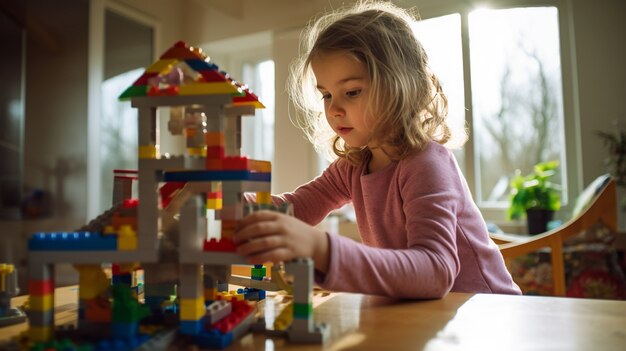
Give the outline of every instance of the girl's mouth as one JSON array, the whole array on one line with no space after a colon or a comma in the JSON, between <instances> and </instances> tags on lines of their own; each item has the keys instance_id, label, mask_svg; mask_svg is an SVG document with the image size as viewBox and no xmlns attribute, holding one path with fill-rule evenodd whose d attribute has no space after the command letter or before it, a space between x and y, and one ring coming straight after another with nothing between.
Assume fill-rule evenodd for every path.
<instances>
[{"instance_id":1,"label":"girl's mouth","mask_svg":"<svg viewBox=\"0 0 626 351\"><path fill-rule=\"evenodd\" d=\"M338 133L344 135L349 133L354 128L344 127L338 127L337 129Z\"/></svg>"}]
</instances>

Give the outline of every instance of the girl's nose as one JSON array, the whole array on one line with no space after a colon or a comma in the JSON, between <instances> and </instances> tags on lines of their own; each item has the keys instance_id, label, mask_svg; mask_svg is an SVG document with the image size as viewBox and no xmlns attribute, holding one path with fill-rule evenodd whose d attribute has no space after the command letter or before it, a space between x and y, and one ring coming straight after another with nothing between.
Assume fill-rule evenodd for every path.
<instances>
[{"instance_id":1,"label":"girl's nose","mask_svg":"<svg viewBox=\"0 0 626 351\"><path fill-rule=\"evenodd\" d=\"M328 107L327 114L332 117L341 117L345 115L345 112L343 108L337 103L333 101L332 101Z\"/></svg>"}]
</instances>

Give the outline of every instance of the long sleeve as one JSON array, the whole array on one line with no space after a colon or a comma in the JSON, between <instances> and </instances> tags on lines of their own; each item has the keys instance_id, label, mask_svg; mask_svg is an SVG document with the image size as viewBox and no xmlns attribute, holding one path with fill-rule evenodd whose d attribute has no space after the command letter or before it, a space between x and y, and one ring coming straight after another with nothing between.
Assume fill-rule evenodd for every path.
<instances>
[{"instance_id":1,"label":"long sleeve","mask_svg":"<svg viewBox=\"0 0 626 351\"><path fill-rule=\"evenodd\" d=\"M322 174L311 181L299 187L293 192L276 195L272 195L272 200L274 204L279 205L285 202L293 204L295 217L311 225L316 225L322 221L330 212L341 207L351 201L349 189L349 184L343 176L350 173L353 167L342 160L337 160L330 165ZM248 201L253 201L253 195L248 195Z\"/></svg>"},{"instance_id":2,"label":"long sleeve","mask_svg":"<svg viewBox=\"0 0 626 351\"><path fill-rule=\"evenodd\" d=\"M451 291L494 292L517 294L519 290L506 270L501 255L489 238L482 218L472 200L464 180L450 152L437 144L431 144L427 149L408 159L401 161L373 174L352 173L350 191L363 244L338 236L330 235L330 269L324 278L317 282L323 287L332 290L358 292L404 298L439 298Z\"/></svg>"}]
</instances>

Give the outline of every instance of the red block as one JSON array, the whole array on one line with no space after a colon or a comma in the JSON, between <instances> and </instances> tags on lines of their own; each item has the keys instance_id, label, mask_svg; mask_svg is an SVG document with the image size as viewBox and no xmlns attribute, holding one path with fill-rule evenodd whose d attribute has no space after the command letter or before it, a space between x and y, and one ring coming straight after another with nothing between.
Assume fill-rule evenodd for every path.
<instances>
[{"instance_id":1,"label":"red block","mask_svg":"<svg viewBox=\"0 0 626 351\"><path fill-rule=\"evenodd\" d=\"M207 153L206 157L209 158L224 158L225 153L224 148L223 146L208 146L207 149Z\"/></svg>"},{"instance_id":2,"label":"red block","mask_svg":"<svg viewBox=\"0 0 626 351\"><path fill-rule=\"evenodd\" d=\"M253 307L249 305L246 301L238 301L234 299L231 300L232 306L232 313L214 324L213 323L213 327L223 333L227 333L231 331L253 312Z\"/></svg>"},{"instance_id":3,"label":"red block","mask_svg":"<svg viewBox=\"0 0 626 351\"><path fill-rule=\"evenodd\" d=\"M203 251L207 251L230 252L234 252L236 249L236 247L232 241L233 240L223 238L218 241L214 238L212 238L208 241L205 240L203 247Z\"/></svg>"},{"instance_id":4,"label":"red block","mask_svg":"<svg viewBox=\"0 0 626 351\"><path fill-rule=\"evenodd\" d=\"M223 168L225 170L249 170L249 162L248 158L244 156L244 157L233 156L231 157L227 157L222 160Z\"/></svg>"},{"instance_id":5,"label":"red block","mask_svg":"<svg viewBox=\"0 0 626 351\"><path fill-rule=\"evenodd\" d=\"M30 280L29 282L28 291L30 295L37 295L39 296L48 295L54 292L54 281L50 280Z\"/></svg>"}]
</instances>

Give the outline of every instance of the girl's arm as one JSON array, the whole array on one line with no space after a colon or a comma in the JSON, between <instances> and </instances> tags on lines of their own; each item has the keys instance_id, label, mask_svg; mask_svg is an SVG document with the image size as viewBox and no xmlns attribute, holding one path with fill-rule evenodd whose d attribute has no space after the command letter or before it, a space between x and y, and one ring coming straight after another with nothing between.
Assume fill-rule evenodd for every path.
<instances>
[{"instance_id":1,"label":"girl's arm","mask_svg":"<svg viewBox=\"0 0 626 351\"><path fill-rule=\"evenodd\" d=\"M280 213L267 211L259 211L248 216L241 221L234 239L239 254L247 257L250 263L257 264L270 261L275 262L287 261L299 257L310 257L314 260L316 270L325 273L328 269L328 234L314 226L327 216L330 211L340 207L350 200L348 188L345 180L335 168L339 166L336 161L321 175L312 181L297 188L294 192L273 196L273 203L277 205L288 202L293 204L295 218ZM254 201L253 195L247 194L247 201ZM340 167L350 167L345 164Z\"/></svg>"},{"instance_id":2,"label":"girl's arm","mask_svg":"<svg viewBox=\"0 0 626 351\"><path fill-rule=\"evenodd\" d=\"M348 172L352 172L354 167L350 166L347 162L341 160L337 160L330 165L322 174L306 184L300 186L292 192L285 193L278 195L272 195L272 200L275 205L280 205L286 202L293 204L294 212L294 216L299 219L310 225L318 225L332 211L341 207L350 201L349 185L346 181L347 178L338 175ZM250 202L255 202L255 194L246 194L246 200Z\"/></svg>"},{"instance_id":3,"label":"girl's arm","mask_svg":"<svg viewBox=\"0 0 626 351\"><path fill-rule=\"evenodd\" d=\"M339 236L330 236L329 246L330 250L329 273L319 282L322 287L332 290L346 291L405 298L438 298L447 294L453 286L460 269L457 242L458 216L464 209L467 194L454 161L447 151L431 146L419 156L401 164L397 176L390 185L379 193L375 193L376 188L369 188L369 196L384 201L397 195L397 199L385 201L383 207L372 210L376 203L369 203L356 217L366 218L365 227L360 223L361 234L370 247Z\"/></svg>"}]
</instances>

